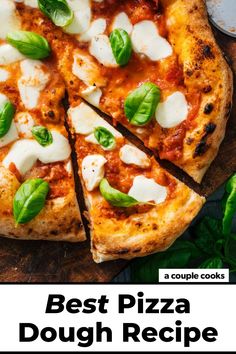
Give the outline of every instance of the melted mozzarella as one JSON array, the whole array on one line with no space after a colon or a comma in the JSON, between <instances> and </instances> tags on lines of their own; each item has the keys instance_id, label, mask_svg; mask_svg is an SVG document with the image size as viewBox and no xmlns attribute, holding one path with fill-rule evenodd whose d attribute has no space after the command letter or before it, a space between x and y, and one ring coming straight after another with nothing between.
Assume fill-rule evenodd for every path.
<instances>
[{"instance_id":1,"label":"melted mozzarella","mask_svg":"<svg viewBox=\"0 0 236 354\"><path fill-rule=\"evenodd\" d=\"M98 34L103 34L106 29L106 20L101 18L102 19L97 19L92 22L88 30L81 35L80 34L80 38L79 36L80 41L89 41L95 36L100 35Z\"/></svg>"},{"instance_id":2,"label":"melted mozzarella","mask_svg":"<svg viewBox=\"0 0 236 354\"><path fill-rule=\"evenodd\" d=\"M64 26L64 31L71 34L80 34L88 30L90 25L92 13L91 12L91 5L89 0L67 0L69 5L74 12L74 17L71 24L65 27Z\"/></svg>"},{"instance_id":3,"label":"melted mozzarella","mask_svg":"<svg viewBox=\"0 0 236 354\"><path fill-rule=\"evenodd\" d=\"M91 43L89 48L90 54L94 56L98 61L100 63L105 66L110 67L116 67L118 66L114 57L109 39L107 35L102 34L92 38Z\"/></svg>"},{"instance_id":4,"label":"melted mozzarella","mask_svg":"<svg viewBox=\"0 0 236 354\"><path fill-rule=\"evenodd\" d=\"M20 112L18 113L17 113L14 119L18 131L21 137L26 138L31 138L32 136L32 129L35 124L35 123L31 115L27 112Z\"/></svg>"},{"instance_id":5,"label":"melted mozzarella","mask_svg":"<svg viewBox=\"0 0 236 354\"><path fill-rule=\"evenodd\" d=\"M84 135L88 135L92 133L93 133L95 128L100 126L104 127L110 131L116 138L122 137L122 135L108 123L104 120L92 109L87 105L85 103L81 103L79 106L72 108L69 109L68 114L71 120L73 128L74 128L76 133Z\"/></svg>"},{"instance_id":6,"label":"melted mozzarella","mask_svg":"<svg viewBox=\"0 0 236 354\"><path fill-rule=\"evenodd\" d=\"M36 108L38 104L38 100L41 92L46 86L49 80L49 74L44 71L43 65L40 61L27 59L22 61L20 67L21 65L21 70L23 75L21 77L18 81L18 86L21 98L23 103L27 109L31 109Z\"/></svg>"},{"instance_id":7,"label":"melted mozzarella","mask_svg":"<svg viewBox=\"0 0 236 354\"><path fill-rule=\"evenodd\" d=\"M7 70L3 69L0 68L0 82L4 82L8 80L9 76L9 72Z\"/></svg>"},{"instance_id":8,"label":"melted mozzarella","mask_svg":"<svg viewBox=\"0 0 236 354\"><path fill-rule=\"evenodd\" d=\"M159 104L156 111L156 119L160 126L164 128L172 128L178 125L186 119L188 115L188 105L185 97L183 93L177 91L168 97L164 102Z\"/></svg>"},{"instance_id":9,"label":"melted mozzarella","mask_svg":"<svg viewBox=\"0 0 236 354\"><path fill-rule=\"evenodd\" d=\"M76 51L74 53L74 60L73 64L72 69L73 74L79 78L81 80L88 86L93 86L94 84L97 86L101 86L103 85L103 81L100 77L100 72L99 67L98 65L94 63L93 59L88 56L81 54Z\"/></svg>"},{"instance_id":10,"label":"melted mozzarella","mask_svg":"<svg viewBox=\"0 0 236 354\"><path fill-rule=\"evenodd\" d=\"M138 176L134 178L133 185L130 190L128 194L130 196L131 196L140 202L147 203L145 202L150 202L154 201L157 205L165 201L167 196L167 188L160 185L156 183L153 179L149 179L143 176Z\"/></svg>"},{"instance_id":11,"label":"melted mozzarella","mask_svg":"<svg viewBox=\"0 0 236 354\"><path fill-rule=\"evenodd\" d=\"M38 8L38 0L15 0L15 2L23 3L27 6L33 7L34 8Z\"/></svg>"},{"instance_id":12,"label":"melted mozzarella","mask_svg":"<svg viewBox=\"0 0 236 354\"><path fill-rule=\"evenodd\" d=\"M9 0L1 0L1 5L0 3L1 8L0 13L0 24L1 22L0 31L0 37L1 39L5 39L8 33L12 31L20 29L20 22L16 14L16 10L14 1Z\"/></svg>"},{"instance_id":13,"label":"melted mozzarella","mask_svg":"<svg viewBox=\"0 0 236 354\"><path fill-rule=\"evenodd\" d=\"M33 167L37 160L39 160L44 163L53 163L59 161L63 161L69 158L71 151L70 146L68 140L64 136L59 133L55 131L51 131L53 138L53 142L51 145L44 147L39 144L36 140L28 139L22 139L18 141L14 144L5 158L2 163L4 167L9 168L10 164L14 163L19 172L23 175Z\"/></svg>"},{"instance_id":14,"label":"melted mozzarella","mask_svg":"<svg viewBox=\"0 0 236 354\"><path fill-rule=\"evenodd\" d=\"M89 191L91 191L98 187L100 183L104 176L105 171L104 166L105 165L107 161L102 155L96 154L94 155L90 155L85 157L82 162L82 176L85 183L86 189Z\"/></svg>"},{"instance_id":15,"label":"melted mozzarella","mask_svg":"<svg viewBox=\"0 0 236 354\"><path fill-rule=\"evenodd\" d=\"M160 36L158 32L157 28L154 22L145 20L134 25L133 31L131 37L133 48L136 53L143 54L147 56L151 60L155 61L163 59L171 55L173 51L171 46L166 39Z\"/></svg>"},{"instance_id":16,"label":"melted mozzarella","mask_svg":"<svg viewBox=\"0 0 236 354\"><path fill-rule=\"evenodd\" d=\"M99 107L100 100L102 95L102 93L101 89L95 86L90 86L81 92L81 96L88 102L94 106L97 107Z\"/></svg>"},{"instance_id":17,"label":"melted mozzarella","mask_svg":"<svg viewBox=\"0 0 236 354\"><path fill-rule=\"evenodd\" d=\"M133 164L142 168L148 168L150 165L150 160L146 154L144 152L137 148L131 145L126 144L120 149L119 154L121 161L125 163L126 164Z\"/></svg>"},{"instance_id":18,"label":"melted mozzarella","mask_svg":"<svg viewBox=\"0 0 236 354\"><path fill-rule=\"evenodd\" d=\"M112 31L116 29L121 29L125 30L128 34L131 34L133 28L132 24L129 19L129 18L125 12L121 12L115 17L112 26Z\"/></svg>"},{"instance_id":19,"label":"melted mozzarella","mask_svg":"<svg viewBox=\"0 0 236 354\"><path fill-rule=\"evenodd\" d=\"M4 44L0 46L0 65L8 65L12 63L16 62L25 58L17 49L13 47L9 44Z\"/></svg>"},{"instance_id":20,"label":"melted mozzarella","mask_svg":"<svg viewBox=\"0 0 236 354\"><path fill-rule=\"evenodd\" d=\"M42 162L46 164L49 163L54 163L54 162L67 160L70 156L71 152L71 148L69 143L67 139L63 135L56 131L51 131L53 139L53 143L45 147L40 147L38 157L38 159Z\"/></svg>"},{"instance_id":21,"label":"melted mozzarella","mask_svg":"<svg viewBox=\"0 0 236 354\"><path fill-rule=\"evenodd\" d=\"M9 144L18 139L18 134L15 123L13 121L11 125L11 126L7 134L1 138L0 139L0 148L5 146Z\"/></svg>"}]
</instances>

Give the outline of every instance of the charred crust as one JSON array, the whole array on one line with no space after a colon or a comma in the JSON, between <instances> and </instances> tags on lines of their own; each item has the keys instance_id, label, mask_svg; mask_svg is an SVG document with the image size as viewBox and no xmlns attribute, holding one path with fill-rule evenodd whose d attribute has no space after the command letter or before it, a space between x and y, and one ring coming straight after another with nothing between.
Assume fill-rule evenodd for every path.
<instances>
[{"instance_id":1,"label":"charred crust","mask_svg":"<svg viewBox=\"0 0 236 354\"><path fill-rule=\"evenodd\" d=\"M207 136L211 134L215 131L216 127L216 124L215 124L211 122L206 125L205 126L205 131L207 135Z\"/></svg>"},{"instance_id":2,"label":"charred crust","mask_svg":"<svg viewBox=\"0 0 236 354\"><path fill-rule=\"evenodd\" d=\"M204 114L208 115L213 111L214 107L215 106L211 103L207 103L205 106L204 110Z\"/></svg>"},{"instance_id":3,"label":"charred crust","mask_svg":"<svg viewBox=\"0 0 236 354\"><path fill-rule=\"evenodd\" d=\"M210 85L205 86L202 90L202 92L206 94L212 91L212 86Z\"/></svg>"},{"instance_id":4,"label":"charred crust","mask_svg":"<svg viewBox=\"0 0 236 354\"><path fill-rule=\"evenodd\" d=\"M204 155L209 148L209 146L211 145L207 144L207 140L209 136L209 135L213 134L216 128L216 124L215 124L211 122L207 124L206 124L204 128L204 130L205 134L203 136L201 140L197 145L195 151L193 155L193 158Z\"/></svg>"},{"instance_id":5,"label":"charred crust","mask_svg":"<svg viewBox=\"0 0 236 354\"><path fill-rule=\"evenodd\" d=\"M215 57L213 53L210 45L204 45L203 49L203 53L204 57L210 59L214 59Z\"/></svg>"}]
</instances>

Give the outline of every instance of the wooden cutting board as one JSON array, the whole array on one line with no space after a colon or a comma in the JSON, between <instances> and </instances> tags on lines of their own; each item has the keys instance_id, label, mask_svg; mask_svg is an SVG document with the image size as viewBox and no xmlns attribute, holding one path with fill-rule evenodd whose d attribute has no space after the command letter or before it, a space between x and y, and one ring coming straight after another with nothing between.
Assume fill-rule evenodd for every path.
<instances>
[{"instance_id":1,"label":"wooden cutting board","mask_svg":"<svg viewBox=\"0 0 236 354\"><path fill-rule=\"evenodd\" d=\"M98 265L93 262L89 249L89 241L79 244L75 244L39 241L19 241L0 238L0 282L108 282L126 266L127 262L123 261L109 262ZM208 196L216 190L220 185L224 183L231 174L236 171L236 94L234 97L234 105L228 125L225 139L222 145L218 156L207 173L201 186L200 187L189 178L181 173L169 163L162 164L178 177L200 193ZM216 31L216 37L219 43L226 55L236 74L236 40L230 38Z\"/></svg>"}]
</instances>

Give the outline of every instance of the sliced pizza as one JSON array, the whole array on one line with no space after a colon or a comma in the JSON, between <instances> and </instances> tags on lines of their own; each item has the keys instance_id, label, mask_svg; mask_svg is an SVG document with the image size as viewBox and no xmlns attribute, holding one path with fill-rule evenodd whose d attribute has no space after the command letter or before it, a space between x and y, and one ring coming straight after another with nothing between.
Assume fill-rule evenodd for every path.
<instances>
[{"instance_id":1,"label":"sliced pizza","mask_svg":"<svg viewBox=\"0 0 236 354\"><path fill-rule=\"evenodd\" d=\"M33 239L60 240L76 242L85 240L85 234L76 197L71 159L71 149L64 123L65 112L61 102L65 94L65 87L62 79L56 68L53 56L47 59L41 60L29 59L47 57L51 50L46 40L31 32L25 33L20 31L21 27L21 20L16 14L14 1L4 0L1 3L1 16L5 16L6 26L1 26L0 33L0 231L3 236L22 239ZM16 36L31 39L31 46L23 46L16 45ZM10 35L9 30L18 31Z\"/></svg>"},{"instance_id":2,"label":"sliced pizza","mask_svg":"<svg viewBox=\"0 0 236 354\"><path fill-rule=\"evenodd\" d=\"M23 20L24 29L33 30L45 36L50 43L56 55L59 67L71 96L76 97L80 96L124 125L144 142L146 146L157 152L162 159L167 159L187 172L196 181L200 183L204 174L216 155L225 134L225 129L230 110L232 98L232 74L215 40L209 25L204 0L138 0L114 1L67 0L67 10L57 18L57 1L51 2L39 1L40 10L18 3L18 11ZM31 1L22 1L29 5Z\"/></svg>"},{"instance_id":3,"label":"sliced pizza","mask_svg":"<svg viewBox=\"0 0 236 354\"><path fill-rule=\"evenodd\" d=\"M91 248L94 260L100 262L121 258L128 259L147 255L158 251L162 251L169 247L184 231L202 207L205 199L197 194L160 167L154 158L147 155L129 142L122 134L109 124L85 103L81 101L79 105L72 106L68 112L70 126L76 137L76 142L75 146L78 160L80 177L82 182L87 205L91 227Z\"/></svg>"}]
</instances>

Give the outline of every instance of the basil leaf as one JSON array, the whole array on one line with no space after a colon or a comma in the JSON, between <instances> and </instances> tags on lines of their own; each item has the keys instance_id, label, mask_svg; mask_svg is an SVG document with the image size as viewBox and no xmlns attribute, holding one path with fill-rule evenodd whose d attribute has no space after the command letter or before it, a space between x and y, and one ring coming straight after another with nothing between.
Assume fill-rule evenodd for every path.
<instances>
[{"instance_id":1,"label":"basil leaf","mask_svg":"<svg viewBox=\"0 0 236 354\"><path fill-rule=\"evenodd\" d=\"M43 37L33 32L23 31L14 31L7 34L7 41L21 53L27 57L33 59L43 59L49 56L51 51L50 47L46 39Z\"/></svg>"},{"instance_id":2,"label":"basil leaf","mask_svg":"<svg viewBox=\"0 0 236 354\"><path fill-rule=\"evenodd\" d=\"M201 269L219 269L223 268L223 263L220 257L216 257L208 259L202 263L199 267Z\"/></svg>"},{"instance_id":3,"label":"basil leaf","mask_svg":"<svg viewBox=\"0 0 236 354\"><path fill-rule=\"evenodd\" d=\"M130 207L139 204L139 203L136 199L111 187L107 180L107 179L104 178L100 183L100 191L102 195L109 204L116 207Z\"/></svg>"},{"instance_id":4,"label":"basil leaf","mask_svg":"<svg viewBox=\"0 0 236 354\"><path fill-rule=\"evenodd\" d=\"M39 8L45 15L51 19L53 23L57 26L63 27L68 25L72 22L74 15L73 11L71 9L68 4L66 0L38 0L38 4Z\"/></svg>"},{"instance_id":5,"label":"basil leaf","mask_svg":"<svg viewBox=\"0 0 236 354\"><path fill-rule=\"evenodd\" d=\"M235 268L236 266L236 235L232 234L230 234L227 238L225 245L224 251L226 260L227 264L228 263Z\"/></svg>"},{"instance_id":6,"label":"basil leaf","mask_svg":"<svg viewBox=\"0 0 236 354\"><path fill-rule=\"evenodd\" d=\"M143 258L139 258L132 262L131 267L131 278L133 282L141 282L154 283L158 282L158 273L159 269L164 268L182 268L186 267L191 260L201 255L195 245L191 242L184 240L177 240L168 250Z\"/></svg>"},{"instance_id":7,"label":"basil leaf","mask_svg":"<svg viewBox=\"0 0 236 354\"><path fill-rule=\"evenodd\" d=\"M53 143L53 138L51 132L46 128L42 126L34 126L31 131L32 131L32 134L39 144L44 147L49 145Z\"/></svg>"},{"instance_id":8,"label":"basil leaf","mask_svg":"<svg viewBox=\"0 0 236 354\"><path fill-rule=\"evenodd\" d=\"M110 42L113 54L117 63L121 66L123 66L127 64L128 63L131 56L132 51L132 47L131 40L128 34L125 30L121 29L115 29L110 35Z\"/></svg>"},{"instance_id":9,"label":"basil leaf","mask_svg":"<svg viewBox=\"0 0 236 354\"><path fill-rule=\"evenodd\" d=\"M226 185L226 189L224 198L223 199L223 209L224 215L222 224L223 228L223 234L226 235L230 234L234 215L236 212L236 174L234 174L228 181Z\"/></svg>"},{"instance_id":10,"label":"basil leaf","mask_svg":"<svg viewBox=\"0 0 236 354\"><path fill-rule=\"evenodd\" d=\"M41 179L31 179L24 182L18 190L15 195L13 203L13 212L15 220L17 224L24 224L32 220L36 216L37 216L44 206L49 190L49 183Z\"/></svg>"},{"instance_id":11,"label":"basil leaf","mask_svg":"<svg viewBox=\"0 0 236 354\"><path fill-rule=\"evenodd\" d=\"M159 87L152 83L148 82L142 85L135 90L126 98L125 103L124 110L125 108L125 114L130 123L137 126L141 126L147 124L154 115L158 104L160 101L160 91Z\"/></svg>"},{"instance_id":12,"label":"basil leaf","mask_svg":"<svg viewBox=\"0 0 236 354\"><path fill-rule=\"evenodd\" d=\"M113 148L114 147L116 142L115 143L115 138L113 134L107 129L103 127L97 127L96 129L95 127L94 135L99 144L103 146L104 148L109 149Z\"/></svg>"},{"instance_id":13,"label":"basil leaf","mask_svg":"<svg viewBox=\"0 0 236 354\"><path fill-rule=\"evenodd\" d=\"M221 222L222 221L208 217L204 217L201 221L190 230L192 233L194 237L194 241L196 245L201 251L210 256L212 256L218 254L220 250L218 248L219 242L222 247L222 245L221 241L225 242L223 241L224 237L222 233L222 229Z\"/></svg>"},{"instance_id":14,"label":"basil leaf","mask_svg":"<svg viewBox=\"0 0 236 354\"><path fill-rule=\"evenodd\" d=\"M12 103L8 101L3 104L0 109L0 138L1 138L7 134L11 126L15 111L15 109Z\"/></svg>"}]
</instances>

